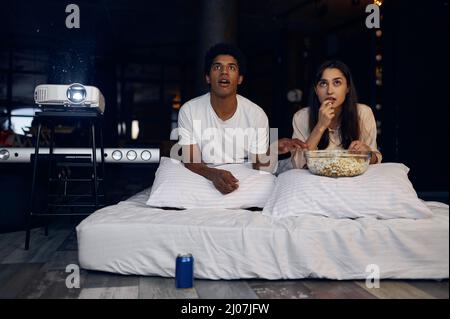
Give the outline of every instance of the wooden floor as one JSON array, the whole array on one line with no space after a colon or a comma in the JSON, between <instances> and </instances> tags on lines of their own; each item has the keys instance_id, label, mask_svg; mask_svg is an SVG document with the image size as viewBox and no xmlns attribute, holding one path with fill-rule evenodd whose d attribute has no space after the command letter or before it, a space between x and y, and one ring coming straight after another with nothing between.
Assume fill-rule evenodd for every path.
<instances>
[{"instance_id":1,"label":"wooden floor","mask_svg":"<svg viewBox=\"0 0 450 319\"><path fill-rule=\"evenodd\" d=\"M43 228L33 229L31 247L29 251L24 250L24 232L0 234L0 298L162 298L185 299L183 298L226 299L301 299L342 298L346 299L377 298L388 298L449 299L449 280L438 281L430 280L382 280L379 288L368 289L363 281L303 280L233 280L227 281L195 280L194 289L175 289L174 278L168 278L137 276L127 276L83 270L80 271L80 288L66 288L66 279L69 274L65 272L67 264L78 264L76 235L73 224L51 225L49 236L45 238Z\"/></svg>"}]
</instances>

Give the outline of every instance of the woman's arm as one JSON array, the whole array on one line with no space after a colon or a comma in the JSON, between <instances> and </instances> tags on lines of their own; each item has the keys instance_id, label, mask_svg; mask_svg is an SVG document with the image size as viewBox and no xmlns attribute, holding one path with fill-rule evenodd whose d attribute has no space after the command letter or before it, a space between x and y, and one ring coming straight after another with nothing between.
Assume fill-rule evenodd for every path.
<instances>
[{"instance_id":1,"label":"woman's arm","mask_svg":"<svg viewBox=\"0 0 450 319\"><path fill-rule=\"evenodd\" d=\"M250 157L252 161L254 169L266 171L272 173L272 174L276 172L278 165L278 155L296 151L297 150L307 149L307 144L297 138L282 138L271 144L266 154L254 154L250 153Z\"/></svg>"},{"instance_id":2,"label":"woman's arm","mask_svg":"<svg viewBox=\"0 0 450 319\"><path fill-rule=\"evenodd\" d=\"M306 142L309 150L317 150L318 145L325 131L326 131L335 115L333 102L329 100L325 100L322 104L319 110L318 122L315 126Z\"/></svg>"},{"instance_id":3,"label":"woman's arm","mask_svg":"<svg viewBox=\"0 0 450 319\"><path fill-rule=\"evenodd\" d=\"M309 108L305 108L295 113L292 121L293 129L293 134L292 139L295 140L306 141L309 136ZM307 147L304 147L291 150L291 161L294 168L303 168L306 164L306 160L304 156L303 148L308 149L307 145L303 145Z\"/></svg>"},{"instance_id":4,"label":"woman's arm","mask_svg":"<svg viewBox=\"0 0 450 319\"><path fill-rule=\"evenodd\" d=\"M361 132L360 135L360 139L356 141L352 141L349 147L349 150L362 151L371 151L372 153L370 164L376 164L381 162L382 158L382 154L378 149L376 140L377 134L377 130L375 118L371 109L371 108L365 105L359 104L358 106L360 125Z\"/></svg>"},{"instance_id":5,"label":"woman's arm","mask_svg":"<svg viewBox=\"0 0 450 319\"><path fill-rule=\"evenodd\" d=\"M301 110L294 115L293 122L293 131L294 129L293 137L305 142L308 150L316 150L322 136L330 124L335 115L333 103L329 100L325 100L322 104L319 110L319 118L317 123L311 133L309 133L309 119L311 108ZM306 164L306 161L303 150L296 150L290 153L292 154L291 160L294 168L304 168Z\"/></svg>"},{"instance_id":6,"label":"woman's arm","mask_svg":"<svg viewBox=\"0 0 450 319\"><path fill-rule=\"evenodd\" d=\"M314 128L306 142L309 150L317 150L318 146L319 143L323 135L327 128L325 127L323 127L318 124L317 124Z\"/></svg>"}]
</instances>

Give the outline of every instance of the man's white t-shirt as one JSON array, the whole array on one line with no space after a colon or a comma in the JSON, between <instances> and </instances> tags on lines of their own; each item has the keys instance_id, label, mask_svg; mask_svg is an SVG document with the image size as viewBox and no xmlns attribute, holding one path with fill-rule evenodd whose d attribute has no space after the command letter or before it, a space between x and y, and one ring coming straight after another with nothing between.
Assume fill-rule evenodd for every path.
<instances>
[{"instance_id":1,"label":"man's white t-shirt","mask_svg":"<svg viewBox=\"0 0 450 319\"><path fill-rule=\"evenodd\" d=\"M244 97L237 95L237 108L233 116L229 119L224 121L219 118L210 103L210 94L208 93L199 97L193 99L185 103L181 108L178 115L178 132L180 145L190 145L197 144L201 151L203 163L214 165L218 165L228 163L242 163L247 161L249 153L256 154L261 154L266 153L269 145L269 128L268 119L262 108Z\"/></svg>"}]
</instances>

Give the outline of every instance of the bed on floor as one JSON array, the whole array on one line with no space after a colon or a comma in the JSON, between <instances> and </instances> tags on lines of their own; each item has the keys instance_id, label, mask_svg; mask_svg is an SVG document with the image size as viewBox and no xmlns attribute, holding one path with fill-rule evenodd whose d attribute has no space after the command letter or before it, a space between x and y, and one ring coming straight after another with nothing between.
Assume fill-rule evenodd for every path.
<instances>
[{"instance_id":1,"label":"bed on floor","mask_svg":"<svg viewBox=\"0 0 450 319\"><path fill-rule=\"evenodd\" d=\"M440 279L449 277L449 206L441 203L425 202L433 213L433 217L424 219L392 219L382 220L370 217L351 219L335 219L322 216L308 215L275 219L255 211L239 209L203 209L165 210L145 205L151 190L147 189L125 201L100 209L81 222L77 227L79 261L81 268L115 273L174 277L176 255L182 253L192 253L195 259L194 274L195 278L216 279L232 279L255 278L278 279L320 278L339 279L365 279L379 269L380 278L413 279Z\"/></svg>"}]
</instances>

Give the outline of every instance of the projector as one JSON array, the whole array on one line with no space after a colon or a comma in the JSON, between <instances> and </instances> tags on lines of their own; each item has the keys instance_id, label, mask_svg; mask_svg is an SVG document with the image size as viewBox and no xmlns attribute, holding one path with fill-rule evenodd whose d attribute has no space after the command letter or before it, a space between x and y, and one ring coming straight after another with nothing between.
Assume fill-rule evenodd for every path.
<instances>
[{"instance_id":1,"label":"projector","mask_svg":"<svg viewBox=\"0 0 450 319\"><path fill-rule=\"evenodd\" d=\"M35 103L44 109L60 110L84 110L97 111L104 114L105 106L104 98L99 89L93 86L85 86L78 83L74 83L69 85L42 84L35 87L34 96Z\"/></svg>"}]
</instances>

